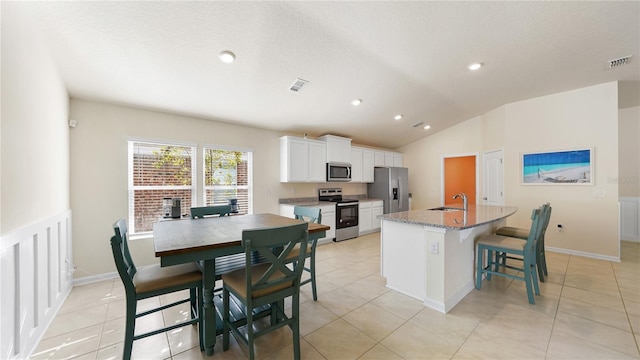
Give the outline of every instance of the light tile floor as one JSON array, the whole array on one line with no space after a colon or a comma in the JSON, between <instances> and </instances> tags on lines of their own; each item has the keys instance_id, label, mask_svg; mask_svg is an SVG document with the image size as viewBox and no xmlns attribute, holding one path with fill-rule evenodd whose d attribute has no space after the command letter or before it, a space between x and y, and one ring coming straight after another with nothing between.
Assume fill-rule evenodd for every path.
<instances>
[{"instance_id":1,"label":"light tile floor","mask_svg":"<svg viewBox=\"0 0 640 360\"><path fill-rule=\"evenodd\" d=\"M379 232L351 240L319 246L317 250L318 302L312 301L310 285L301 289L301 346L303 359L640 359L640 243L622 242L622 262L618 263L548 252L549 279L541 285L541 295L536 297L536 305L528 305L524 283L498 277L483 282L481 291L474 290L449 313L445 315L425 307L418 301L385 288L385 281L380 275ZM74 288L34 353L32 359L121 359L124 319L123 288L119 279L111 279ZM219 336L213 356L208 357L199 351L196 328L190 326L134 342L134 359L246 359L247 349L231 338L231 348L223 353ZM292 359L291 330L284 328L259 339L255 354L260 359ZM188 317L186 306L178 309L168 310L137 323L139 331ZM168 296L141 303L143 307L171 301Z\"/></svg>"}]
</instances>

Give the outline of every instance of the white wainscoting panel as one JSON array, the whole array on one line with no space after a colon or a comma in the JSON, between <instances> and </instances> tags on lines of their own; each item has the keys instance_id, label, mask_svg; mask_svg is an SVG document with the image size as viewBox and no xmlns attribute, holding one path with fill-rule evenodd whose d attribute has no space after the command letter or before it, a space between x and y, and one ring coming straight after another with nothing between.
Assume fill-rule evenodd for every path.
<instances>
[{"instance_id":1,"label":"white wainscoting panel","mask_svg":"<svg viewBox=\"0 0 640 360\"><path fill-rule=\"evenodd\" d=\"M71 209L4 235L0 239L0 318L0 359L28 359L72 288L72 262Z\"/></svg>"},{"instance_id":2,"label":"white wainscoting panel","mask_svg":"<svg viewBox=\"0 0 640 360\"><path fill-rule=\"evenodd\" d=\"M640 197L619 197L620 207L620 240L640 241Z\"/></svg>"}]
</instances>

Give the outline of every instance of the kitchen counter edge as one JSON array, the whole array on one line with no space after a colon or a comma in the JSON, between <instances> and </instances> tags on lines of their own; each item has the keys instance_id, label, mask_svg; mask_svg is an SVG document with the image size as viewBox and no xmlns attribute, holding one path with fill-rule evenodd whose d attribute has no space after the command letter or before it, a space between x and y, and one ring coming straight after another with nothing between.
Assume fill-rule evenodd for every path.
<instances>
[{"instance_id":1,"label":"kitchen counter edge","mask_svg":"<svg viewBox=\"0 0 640 360\"><path fill-rule=\"evenodd\" d=\"M443 211L424 209L415 210L386 214L379 216L378 219L399 222L455 230L462 230L479 226L503 219L514 214L518 209L517 207L482 205L470 205L465 217L464 211Z\"/></svg>"}]
</instances>

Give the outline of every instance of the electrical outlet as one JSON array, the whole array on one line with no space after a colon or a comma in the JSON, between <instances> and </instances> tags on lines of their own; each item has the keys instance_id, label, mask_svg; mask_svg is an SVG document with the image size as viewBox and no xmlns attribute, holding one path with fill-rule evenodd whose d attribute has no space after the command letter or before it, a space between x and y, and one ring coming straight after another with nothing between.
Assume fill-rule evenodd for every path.
<instances>
[{"instance_id":1,"label":"electrical outlet","mask_svg":"<svg viewBox=\"0 0 640 360\"><path fill-rule=\"evenodd\" d=\"M439 250L438 243L439 242L431 240L429 244L430 252L434 254L438 254Z\"/></svg>"},{"instance_id":2,"label":"electrical outlet","mask_svg":"<svg viewBox=\"0 0 640 360\"><path fill-rule=\"evenodd\" d=\"M65 259L65 263L69 266L69 271L72 273L78 270L78 266L71 263L69 260Z\"/></svg>"}]
</instances>

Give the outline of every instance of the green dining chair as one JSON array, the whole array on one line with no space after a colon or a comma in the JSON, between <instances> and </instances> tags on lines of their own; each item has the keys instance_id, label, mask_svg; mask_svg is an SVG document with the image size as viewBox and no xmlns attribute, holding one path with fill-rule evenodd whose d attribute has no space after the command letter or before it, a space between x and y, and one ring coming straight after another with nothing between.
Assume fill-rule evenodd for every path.
<instances>
[{"instance_id":1,"label":"green dining chair","mask_svg":"<svg viewBox=\"0 0 640 360\"><path fill-rule=\"evenodd\" d=\"M192 219L200 218L204 218L208 216L215 216L213 215L222 216L228 216L231 212L231 205L214 205L216 206L195 207L191 207L190 211Z\"/></svg>"},{"instance_id":2,"label":"green dining chair","mask_svg":"<svg viewBox=\"0 0 640 360\"><path fill-rule=\"evenodd\" d=\"M223 274L223 349L228 350L230 331L249 348L249 359L254 360L254 343L256 338L288 325L293 333L294 359L300 359L299 295L301 276L307 247L301 246L296 258L289 256L296 245L305 245L308 240L308 223L302 223L283 227L247 230L243 230L241 242L247 264L251 263L252 252L257 251L268 260L264 263ZM246 319L231 319L230 294L245 309ZM291 316L287 316L284 310L284 298L292 297ZM255 321L270 315L271 320L269 325L254 326ZM267 304L267 309L259 313L254 313L254 309L264 308Z\"/></svg>"},{"instance_id":3,"label":"green dining chair","mask_svg":"<svg viewBox=\"0 0 640 360\"><path fill-rule=\"evenodd\" d=\"M526 287L528 299L530 304L535 304L534 295L534 290L536 295L540 294L537 274L536 269L536 258L535 253L536 245L542 233L543 217L542 208L532 210L532 223L529 235L526 241L516 238L492 234L481 237L477 242L476 289L481 290L482 276L486 276L487 281L491 281L491 276L495 275L509 278L524 281ZM519 268L502 262L499 256L494 256L495 253L517 255L523 257L523 267ZM507 268L520 271L514 275L500 271L500 268ZM524 274L521 276L517 275L520 273ZM487 256L484 255L486 251Z\"/></svg>"},{"instance_id":4,"label":"green dining chair","mask_svg":"<svg viewBox=\"0 0 640 360\"><path fill-rule=\"evenodd\" d=\"M111 246L116 267L125 289L126 302L125 334L122 359L130 360L133 345L133 341L188 325L199 325L199 338L201 351L203 350L202 327L202 274L194 263L162 267L158 265L137 269L129 252L127 241L128 232L126 223L124 219L120 219L113 224L115 234L111 239ZM185 321L141 334L135 335L136 320L141 317L188 302L190 306L190 319ZM137 301L184 290L189 290L189 297L174 302L160 307L137 313Z\"/></svg>"},{"instance_id":5,"label":"green dining chair","mask_svg":"<svg viewBox=\"0 0 640 360\"><path fill-rule=\"evenodd\" d=\"M548 274L545 251L545 237L546 231L550 222L551 210L550 202L542 205L542 210L544 214L542 234L536 246L536 260L538 276L541 282L545 282L545 278ZM496 234L520 239L523 240L527 240L529 233L529 229L514 227L502 227L495 231ZM506 256L506 254L501 254L503 263L506 263L506 258L522 261L522 258L510 256Z\"/></svg>"},{"instance_id":6,"label":"green dining chair","mask_svg":"<svg viewBox=\"0 0 640 360\"><path fill-rule=\"evenodd\" d=\"M305 262L308 257L310 262L308 267L306 266L302 269L310 274L310 278L306 279L301 282L301 286L311 282L313 298L317 302L316 272L315 271L315 256L318 239L315 239L306 245L307 246ZM294 206L294 215L296 219L317 223L321 223L322 216L321 215L321 208L312 207ZM297 257L300 246L298 246L292 251L290 256Z\"/></svg>"},{"instance_id":7,"label":"green dining chair","mask_svg":"<svg viewBox=\"0 0 640 360\"><path fill-rule=\"evenodd\" d=\"M245 261L244 254L232 254L230 255L222 256L215 258L215 277L216 281L221 279L221 274L245 267ZM195 207L190 208L192 219L204 219L204 218L217 216L218 217L229 216L232 210L231 205L213 205L215 206ZM252 261L253 264L264 262L264 259L257 254L254 254ZM197 262L198 267L202 270L204 267L202 262ZM216 288L213 292L219 292L222 288Z\"/></svg>"}]
</instances>

